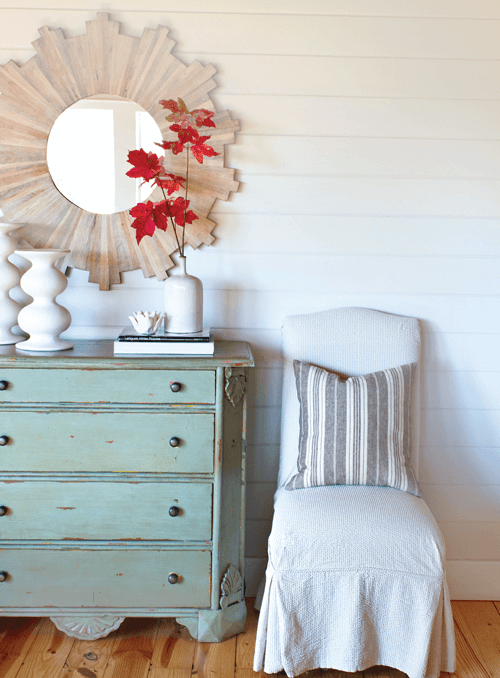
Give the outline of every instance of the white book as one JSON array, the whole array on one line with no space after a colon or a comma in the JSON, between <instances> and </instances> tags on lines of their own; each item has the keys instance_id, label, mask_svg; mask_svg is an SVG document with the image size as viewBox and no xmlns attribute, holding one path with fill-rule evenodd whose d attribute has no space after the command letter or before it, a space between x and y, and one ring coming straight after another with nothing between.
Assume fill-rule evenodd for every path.
<instances>
[{"instance_id":1,"label":"white book","mask_svg":"<svg viewBox=\"0 0 500 678\"><path fill-rule=\"evenodd\" d=\"M114 355L174 355L178 356L183 355L199 356L214 355L214 341L204 342L135 342L117 341L114 341Z\"/></svg>"}]
</instances>

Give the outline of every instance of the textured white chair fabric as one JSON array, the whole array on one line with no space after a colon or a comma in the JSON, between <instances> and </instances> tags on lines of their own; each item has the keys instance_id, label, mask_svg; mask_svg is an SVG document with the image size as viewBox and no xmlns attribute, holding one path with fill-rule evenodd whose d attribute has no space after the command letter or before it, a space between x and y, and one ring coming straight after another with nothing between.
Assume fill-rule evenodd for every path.
<instances>
[{"instance_id":1,"label":"textured white chair fabric","mask_svg":"<svg viewBox=\"0 0 500 678\"><path fill-rule=\"evenodd\" d=\"M423 499L399 490L383 487L341 486L317 487L288 491L283 487L296 470L299 430L299 409L292 364L293 359L305 361L350 377L417 361L420 356L420 336L418 320L365 309L346 308L287 318L283 330L284 374L280 469L272 531L269 540L269 561L257 633L254 670L276 673L284 669L290 677L317 668L330 668L352 672L383 664L399 669L412 678L437 678L441 671L455 671L455 653L453 623L444 567L445 557L444 542L436 522ZM419 399L417 391L414 395L413 456L417 456Z\"/></svg>"}]
</instances>

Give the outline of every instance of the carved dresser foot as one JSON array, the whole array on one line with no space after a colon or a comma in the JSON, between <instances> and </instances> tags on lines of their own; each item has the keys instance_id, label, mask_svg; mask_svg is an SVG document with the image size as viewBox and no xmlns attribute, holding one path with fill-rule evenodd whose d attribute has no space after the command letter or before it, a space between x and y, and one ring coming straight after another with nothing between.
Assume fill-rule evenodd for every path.
<instances>
[{"instance_id":1,"label":"carved dresser foot","mask_svg":"<svg viewBox=\"0 0 500 678\"><path fill-rule=\"evenodd\" d=\"M197 617L182 617L176 618L176 621L187 628L193 638L200 642L218 643L239 633L244 630L247 613L245 602L241 601L230 606L224 609L212 610L203 610L199 612Z\"/></svg>"},{"instance_id":2,"label":"carved dresser foot","mask_svg":"<svg viewBox=\"0 0 500 678\"><path fill-rule=\"evenodd\" d=\"M119 627L126 617L102 616L104 617L71 617L51 617L51 619L58 629L68 635L79 639L94 640L104 637Z\"/></svg>"}]
</instances>

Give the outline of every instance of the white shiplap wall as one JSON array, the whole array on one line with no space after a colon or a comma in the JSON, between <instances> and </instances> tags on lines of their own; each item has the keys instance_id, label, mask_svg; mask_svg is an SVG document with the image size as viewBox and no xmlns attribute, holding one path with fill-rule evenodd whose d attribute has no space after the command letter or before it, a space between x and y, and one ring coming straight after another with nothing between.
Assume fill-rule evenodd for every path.
<instances>
[{"instance_id":1,"label":"white shiplap wall","mask_svg":"<svg viewBox=\"0 0 500 678\"><path fill-rule=\"evenodd\" d=\"M144 27L168 26L177 44L176 55L188 63L197 58L218 68L215 102L242 122L237 144L229 149L228 164L237 168L241 187L228 203L216 204L216 244L189 254L189 270L204 280L206 319L220 337L246 339L252 344L257 363L250 390L247 546L249 593L264 567L277 465L280 405L280 328L283 316L352 304L421 318L424 331L423 413L419 472L424 493L446 536L452 598L500 598L500 51L500 3L496 0L254 0L171 0L168 4L157 0L137 0L0 0L0 61L29 59L39 26L62 27L68 35L80 35L97 10L105 10L122 23L122 32L140 36ZM135 272L124 276L123 284L106 293L87 283L85 273L73 271L63 301L73 313L72 336L113 337L133 309L162 307L162 285Z\"/></svg>"}]
</instances>

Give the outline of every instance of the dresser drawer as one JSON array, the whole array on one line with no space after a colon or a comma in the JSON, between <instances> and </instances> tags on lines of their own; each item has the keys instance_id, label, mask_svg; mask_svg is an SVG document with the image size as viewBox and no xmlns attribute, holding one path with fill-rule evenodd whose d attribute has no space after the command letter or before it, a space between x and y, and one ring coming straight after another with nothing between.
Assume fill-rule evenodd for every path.
<instances>
[{"instance_id":1,"label":"dresser drawer","mask_svg":"<svg viewBox=\"0 0 500 678\"><path fill-rule=\"evenodd\" d=\"M110 403L165 404L213 404L215 400L215 370L125 370L19 369L0 369L0 381L6 382L6 387L0 393L0 402L77 403ZM179 390L173 391L171 387L174 383L180 385Z\"/></svg>"},{"instance_id":2,"label":"dresser drawer","mask_svg":"<svg viewBox=\"0 0 500 678\"><path fill-rule=\"evenodd\" d=\"M212 484L196 482L174 482L168 483L135 481L91 482L73 480L61 481L0 481L0 505L7 507L7 513L0 517L0 539L75 540L165 540L186 541L211 540ZM171 507L177 507L180 511L175 517L168 514Z\"/></svg>"},{"instance_id":3,"label":"dresser drawer","mask_svg":"<svg viewBox=\"0 0 500 678\"><path fill-rule=\"evenodd\" d=\"M210 606L210 574L211 555L210 551L154 550L104 550L100 551L36 549L19 550L7 548L0 550L0 570L7 572L7 579L0 584L0 607L79 607L143 608L180 607L202 608ZM168 577L171 572L179 575L177 584L169 584Z\"/></svg>"},{"instance_id":4,"label":"dresser drawer","mask_svg":"<svg viewBox=\"0 0 500 678\"><path fill-rule=\"evenodd\" d=\"M184 414L132 412L128 413L96 412L46 412L0 411L0 436L7 436L8 442L0 448L0 472L122 472L213 473L214 439L214 415L201 413Z\"/></svg>"}]
</instances>

